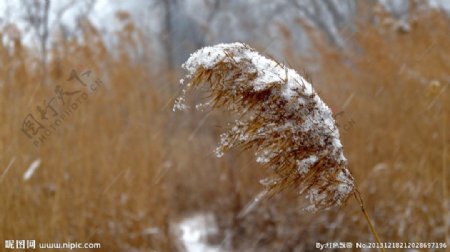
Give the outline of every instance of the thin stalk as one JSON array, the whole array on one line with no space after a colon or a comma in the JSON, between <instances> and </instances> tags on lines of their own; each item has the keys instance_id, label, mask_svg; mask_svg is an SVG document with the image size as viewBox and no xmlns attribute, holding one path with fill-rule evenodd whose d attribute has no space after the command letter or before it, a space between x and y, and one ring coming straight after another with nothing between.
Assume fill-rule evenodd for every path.
<instances>
[{"instance_id":1,"label":"thin stalk","mask_svg":"<svg viewBox=\"0 0 450 252\"><path fill-rule=\"evenodd\" d=\"M356 200L357 200L359 204L363 214L375 239L378 244L381 244L381 241L375 228L373 225L367 212L365 209L364 203L362 198L361 194L357 188L355 186L354 196ZM383 252L385 252L384 248L382 247L379 249Z\"/></svg>"}]
</instances>

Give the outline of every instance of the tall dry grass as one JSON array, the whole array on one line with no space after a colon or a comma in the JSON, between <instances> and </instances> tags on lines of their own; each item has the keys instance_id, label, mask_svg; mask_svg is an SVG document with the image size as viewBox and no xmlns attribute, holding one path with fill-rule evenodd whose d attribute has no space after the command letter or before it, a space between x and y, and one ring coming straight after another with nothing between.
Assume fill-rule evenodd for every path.
<instances>
[{"instance_id":1,"label":"tall dry grass","mask_svg":"<svg viewBox=\"0 0 450 252\"><path fill-rule=\"evenodd\" d=\"M225 118L219 113L192 112L185 114L175 114L170 110L178 83L167 82L174 74L154 70L157 59L139 57L141 50L147 55L155 55L131 34L139 31L130 23L118 34L120 43L113 56L95 28L85 22L82 41L60 39L51 53L47 76L42 75L39 58L17 40L10 40L6 31L1 32L2 41L10 41L0 45L0 58L3 65L0 75L0 154L0 228L0 239L34 239L39 242L101 242L103 251L173 251L181 248L171 232L171 224L193 212L214 212L222 232L216 240L226 240L225 246L240 251L312 251L316 241L368 241L372 239L366 224L360 217L359 206L351 199L343 209L313 214L302 213L297 207L296 191L286 191L275 196L242 219L237 218L240 211L262 188L258 181L269 174L257 168L253 155L245 152L232 151L219 160L214 157L213 150ZM444 242L447 229L444 220L448 207L448 112L449 54L449 17L425 10L412 13L411 28L408 32L397 31L386 22L381 26L362 20L356 33L347 38L352 47L347 50L336 50L316 34L317 58L285 56L293 69L307 69L315 89L324 100L335 110L350 168L359 184L377 229L384 241L425 241ZM57 84L71 85L66 81L72 69L89 70L106 84L90 97L37 149L20 129L27 113L36 113L36 106L52 96ZM29 180L25 181L21 177L35 159L41 159L41 165ZM320 66L320 70L308 69L312 61ZM385 14L376 16L381 20L391 18Z\"/></svg>"},{"instance_id":2,"label":"tall dry grass","mask_svg":"<svg viewBox=\"0 0 450 252\"><path fill-rule=\"evenodd\" d=\"M169 198L165 174L169 160L163 146L167 138L161 132L167 123L166 114L161 112L167 97L164 87L159 87L152 81L156 77L148 71L148 66L132 60L127 52L111 55L99 33L86 22L83 27L83 42L61 39L51 53L52 59L49 63L49 75L44 79L39 63L32 52L16 41L14 46L4 46L0 47L2 60L1 110L2 126L0 131L1 139L2 166L1 197L2 202L0 239L33 239L39 242L101 242L103 251L121 251L133 248L152 248L165 251L170 251L169 220ZM67 81L73 68L80 73L91 69L91 79L99 78L104 84L75 110L36 148L32 141L25 136L21 129L24 118L29 112L39 119L36 107L55 96L54 91L56 85L61 85L69 91L81 87L74 81ZM27 181L22 180L22 175L34 159L41 159L42 163L31 179ZM135 41L122 38L119 50L133 50ZM3 169L12 159L16 159L6 174ZM159 228L159 234L151 233L152 228ZM127 35L126 30L119 35Z\"/></svg>"}]
</instances>

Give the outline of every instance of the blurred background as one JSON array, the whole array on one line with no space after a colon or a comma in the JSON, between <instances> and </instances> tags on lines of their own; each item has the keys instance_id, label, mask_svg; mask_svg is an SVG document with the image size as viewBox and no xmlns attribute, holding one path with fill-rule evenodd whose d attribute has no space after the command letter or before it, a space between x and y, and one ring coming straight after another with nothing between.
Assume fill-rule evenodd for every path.
<instances>
[{"instance_id":1,"label":"blurred background","mask_svg":"<svg viewBox=\"0 0 450 252\"><path fill-rule=\"evenodd\" d=\"M366 207L382 240L392 242L450 242L449 159L450 1L312 0L251 1L187 0L148 0L118 1L94 0L16 0L0 2L0 241L21 239L39 242L101 242L101 251L315 251L315 242L369 242L374 240L355 199L350 197L344 207L316 213L306 213L300 210L298 191L293 188L260 203L247 215L239 218L239 213L263 188L259 181L269 173L258 165L252 152L237 150L217 159L213 153L220 134L232 118L225 113L200 111L172 112L173 101L180 93L181 64L198 48L219 43L241 41L270 57L295 69L307 78L336 115L347 159L365 201ZM191 97L190 104L196 104L201 97Z\"/></svg>"}]
</instances>

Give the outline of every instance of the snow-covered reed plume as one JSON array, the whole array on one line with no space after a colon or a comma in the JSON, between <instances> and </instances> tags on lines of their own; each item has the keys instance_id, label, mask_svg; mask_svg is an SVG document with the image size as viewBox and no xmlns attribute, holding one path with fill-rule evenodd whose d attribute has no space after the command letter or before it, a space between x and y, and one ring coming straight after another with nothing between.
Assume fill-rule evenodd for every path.
<instances>
[{"instance_id":1,"label":"snow-covered reed plume","mask_svg":"<svg viewBox=\"0 0 450 252\"><path fill-rule=\"evenodd\" d=\"M184 95L190 90L201 85L207 86L211 99L205 103L214 108L224 108L236 114L238 119L232 124L227 132L221 135L220 144L216 150L217 156L222 156L224 152L234 147L253 148L256 154L256 160L273 171L273 176L262 181L270 195L291 186L299 187L299 192L305 195L310 203L306 209L313 211L341 205L354 190L354 180L347 168L347 161L343 154L343 150L338 131L331 111L319 97L310 84L294 70L261 55L244 43L231 43L202 48L190 56L183 66L188 72L189 83L185 85L182 96L176 100L174 110L187 108Z\"/></svg>"}]
</instances>

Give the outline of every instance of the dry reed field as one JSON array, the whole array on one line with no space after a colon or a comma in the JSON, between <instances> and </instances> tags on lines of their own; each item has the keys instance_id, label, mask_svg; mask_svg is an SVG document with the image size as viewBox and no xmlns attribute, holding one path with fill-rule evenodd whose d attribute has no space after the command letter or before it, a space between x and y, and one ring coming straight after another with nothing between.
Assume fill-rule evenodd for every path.
<instances>
[{"instance_id":1,"label":"dry reed field","mask_svg":"<svg viewBox=\"0 0 450 252\"><path fill-rule=\"evenodd\" d=\"M352 195L338 207L311 213L303 210L305 198L299 195L299 185L286 179L286 188L277 188L243 216L243 211L264 188L260 181L273 175L269 166L256 162L254 145L231 149L218 159L214 152L221 135L237 117L221 109L173 111L172 107L183 89L178 80L187 73L179 66L161 71L159 55L144 40L138 27L121 12L118 21L127 23L115 35L115 50L110 50L100 31L86 19L82 22L79 39L66 39L61 35L49 50L48 63L11 33L12 25L4 25L0 33L0 121L0 240L34 240L45 243L60 242L85 242L100 243L102 247L85 251L186 251L177 223L194 214L209 214L217 229L205 239L219 251L316 251L316 242L376 242L357 202ZM450 18L436 9L410 9L407 31L396 26L390 13L380 8L370 18L361 14L354 31L340 30L350 47L344 49L331 45L319 29L299 21L297 25L304 28L311 39L311 55L293 54L296 44L288 26L281 25L284 57L272 57L260 43L246 42L255 49L305 76L322 100L330 107L339 130L347 165L363 198L366 209L382 242L409 242L450 243L449 87L450 79ZM188 94L186 104L192 107L208 98L207 92ZM392 251L446 251L431 249L392 249ZM260 97L255 96L253 102L258 105ZM219 103L230 101L215 97ZM320 208L334 204L323 203Z\"/></svg>"}]
</instances>

